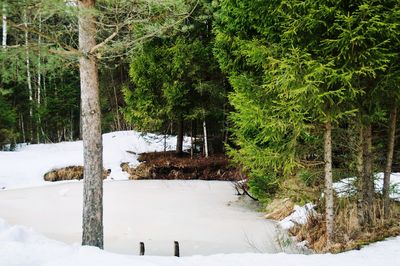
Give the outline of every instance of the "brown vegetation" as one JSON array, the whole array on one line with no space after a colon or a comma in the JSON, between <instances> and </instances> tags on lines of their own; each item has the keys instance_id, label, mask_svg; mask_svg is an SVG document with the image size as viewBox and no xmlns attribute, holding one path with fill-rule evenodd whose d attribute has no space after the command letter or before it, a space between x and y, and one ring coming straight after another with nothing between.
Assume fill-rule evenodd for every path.
<instances>
[{"instance_id":1,"label":"brown vegetation","mask_svg":"<svg viewBox=\"0 0 400 266\"><path fill-rule=\"evenodd\" d=\"M265 219L281 220L288 216L292 213L294 209L294 205L293 201L288 198L283 198L285 199L274 199L266 208L266 212Z\"/></svg>"},{"instance_id":2,"label":"brown vegetation","mask_svg":"<svg viewBox=\"0 0 400 266\"><path fill-rule=\"evenodd\" d=\"M212 155L207 158L199 156L196 156L192 158L187 154L178 155L174 152L154 152L150 153L144 153L140 155L138 159L141 163L140 165L135 168L130 168L128 164L124 163L120 165L122 169L130 174L130 179L176 179L191 180L195 179L206 180L222 180L235 181L241 179L241 174L239 170L231 166L228 159L225 155Z\"/></svg>"},{"instance_id":3,"label":"brown vegetation","mask_svg":"<svg viewBox=\"0 0 400 266\"><path fill-rule=\"evenodd\" d=\"M44 176L44 180L54 182L58 181L71 180L79 180L83 179L83 166L70 166L64 168L56 169L46 173ZM111 171L110 169L106 170L103 170L103 179L107 178Z\"/></svg>"},{"instance_id":4,"label":"brown vegetation","mask_svg":"<svg viewBox=\"0 0 400 266\"><path fill-rule=\"evenodd\" d=\"M353 249L358 249L367 244L374 242L379 241L391 236L395 236L400 234L400 203L393 201L392 208L391 217L384 220L383 211L383 203L381 199L376 199L373 209L372 225L367 227L361 227L359 226L357 205L352 202L348 199L337 199L337 206L335 214L335 237L333 242L329 246L327 242L325 220L324 216L320 214L316 214L308 218L308 222L304 225L300 225L295 227L290 230L291 234L295 235L298 241L307 241L310 248L317 252L340 252Z\"/></svg>"},{"instance_id":5,"label":"brown vegetation","mask_svg":"<svg viewBox=\"0 0 400 266\"><path fill-rule=\"evenodd\" d=\"M357 201L355 197L343 198L335 197L335 203L334 238L332 243L328 244L327 237L325 215L324 217L325 204L324 197L320 197L323 190L323 185L320 179L316 179L311 185L307 185L303 182L299 182L299 177L294 176L283 181L280 185L279 198L273 200L266 208L266 218L277 220L281 220L289 215L293 211L292 203L302 205L307 202L312 202L316 204L316 213L312 216L308 217L308 222L304 225L298 225L290 229L289 233L297 238L298 242L307 241L309 248L318 253L327 252L331 252L335 253L360 248L364 245L372 243L387 238L387 237L400 235L400 202L391 201L390 217L386 220L384 217L383 199L377 193L373 201L374 203L372 210L372 220L371 225L366 225L360 226L360 212L361 204L357 205ZM283 196L287 198L282 199Z\"/></svg>"}]
</instances>

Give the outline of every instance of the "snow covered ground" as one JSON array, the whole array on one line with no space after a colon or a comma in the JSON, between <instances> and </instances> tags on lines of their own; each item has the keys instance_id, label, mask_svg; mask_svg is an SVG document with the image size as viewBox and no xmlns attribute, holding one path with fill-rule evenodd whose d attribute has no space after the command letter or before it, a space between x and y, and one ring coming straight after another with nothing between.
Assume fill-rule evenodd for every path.
<instances>
[{"instance_id":1,"label":"snow covered ground","mask_svg":"<svg viewBox=\"0 0 400 266\"><path fill-rule=\"evenodd\" d=\"M209 256L171 257L141 256L131 256L112 253L104 251L91 247L82 247L78 245L68 245L45 237L25 227L19 226L9 226L0 219L0 265L5 266L72 266L106 266L110 265L123 266L133 265L140 266L231 266L263 266L267 265L280 266L298 265L313 266L374 266L378 265L393 266L398 266L400 259L400 237L373 244L358 251L352 251L335 255L329 254L318 255L280 254L257 254L253 253L239 254L220 254Z\"/></svg>"},{"instance_id":2,"label":"snow covered ground","mask_svg":"<svg viewBox=\"0 0 400 266\"><path fill-rule=\"evenodd\" d=\"M52 183L43 181L43 174L54 169L68 166L83 165L83 145L81 140L74 142L66 142L51 144L45 144L25 145L13 152L0 152L0 190L5 189L26 187L39 186ZM130 152L140 153L144 152L161 151L164 149L164 136L149 134L144 135L138 132L132 131L123 131L103 134L103 152L104 168L111 169L111 175L107 178L116 180L127 179L128 175L120 169L121 162L128 162L132 166L138 165L137 156ZM168 150L175 148L176 138L171 136L167 138L166 146ZM186 141L184 146L188 147L189 143Z\"/></svg>"},{"instance_id":3,"label":"snow covered ground","mask_svg":"<svg viewBox=\"0 0 400 266\"><path fill-rule=\"evenodd\" d=\"M164 137L149 134L145 136L133 131L111 133L103 135L104 149L104 167L112 170L111 175L105 182L104 197L105 251L96 248L80 246L82 197L82 181L70 181L56 184L43 181L43 174L55 168L73 165L82 165L82 141L51 144L31 145L21 147L15 152L0 152L0 266L72 265L99 266L107 265L170 266L202 265L213 266L250 265L254 266L263 265L323 265L327 266L348 265L400 265L400 237L394 238L368 246L359 251L353 251L335 255L330 254L318 255L294 255L278 253L281 249L275 242L274 224L262 218L261 214L246 208L238 199L230 182L187 181L159 181L155 180L131 181L120 181L128 178L120 169L120 162L127 162L133 165L137 164L137 156L127 151L138 153L148 151L163 150ZM280 224L286 226L303 221L306 213L313 209L300 207L289 217ZM174 240L180 241L181 253L186 257L177 258L170 256L150 256L154 255L172 255ZM141 257L132 255L137 253L139 240L146 243L146 256ZM167 141L167 149L174 149L176 138L169 137ZM394 174L393 181L400 184L400 174ZM275 254L260 254L260 252L269 252ZM192 255L197 254L206 255L220 253L208 256ZM339 190L341 185L336 183Z\"/></svg>"},{"instance_id":4,"label":"snow covered ground","mask_svg":"<svg viewBox=\"0 0 400 266\"><path fill-rule=\"evenodd\" d=\"M303 206L294 205L294 211L288 216L282 220L278 222L279 226L280 226L284 229L289 229L296 225L299 225L306 224L307 220L309 216L315 213L314 209L315 205L311 203L308 203Z\"/></svg>"}]
</instances>

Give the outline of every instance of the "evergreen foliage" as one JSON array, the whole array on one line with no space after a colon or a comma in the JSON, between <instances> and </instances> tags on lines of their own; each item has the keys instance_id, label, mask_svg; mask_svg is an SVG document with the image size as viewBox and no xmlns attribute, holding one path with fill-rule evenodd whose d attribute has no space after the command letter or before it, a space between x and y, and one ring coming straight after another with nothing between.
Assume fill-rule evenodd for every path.
<instances>
[{"instance_id":1,"label":"evergreen foliage","mask_svg":"<svg viewBox=\"0 0 400 266\"><path fill-rule=\"evenodd\" d=\"M157 38L148 43L144 44L140 52L134 56L130 66L130 74L133 84L133 88L125 87L124 94L126 105L124 112L125 118L140 130L166 132L171 122L178 125L181 121L188 122L194 122L206 120L212 122L214 134L223 129L224 105L226 98L225 92L227 88L224 78L212 53L213 43L213 36L211 30L211 23L212 17L210 2L201 0L196 6L191 18L186 21L181 29L163 38ZM188 126L185 131L190 131Z\"/></svg>"},{"instance_id":2,"label":"evergreen foliage","mask_svg":"<svg viewBox=\"0 0 400 266\"><path fill-rule=\"evenodd\" d=\"M217 38L214 51L222 68L227 75L234 90L229 99L236 110L230 115L234 125L232 129L237 149L231 147L230 152L235 161L243 165L253 179L260 179L249 184L263 184L262 188L252 188L258 191L263 189L267 195L276 191L278 177L295 174L298 168L304 166L302 160L310 150L306 148L315 145L307 141L321 139L317 135L322 124L329 121L341 125L352 120L356 113L365 121L373 119L379 114L379 100L384 94L382 78L388 74L389 67L396 63L398 49L394 45L398 40L397 1L388 1L383 4L378 1L358 1L350 3L345 1L258 1L240 1L222 0L216 16L215 30ZM390 94L394 97L398 92L398 86L394 86Z\"/></svg>"}]
</instances>

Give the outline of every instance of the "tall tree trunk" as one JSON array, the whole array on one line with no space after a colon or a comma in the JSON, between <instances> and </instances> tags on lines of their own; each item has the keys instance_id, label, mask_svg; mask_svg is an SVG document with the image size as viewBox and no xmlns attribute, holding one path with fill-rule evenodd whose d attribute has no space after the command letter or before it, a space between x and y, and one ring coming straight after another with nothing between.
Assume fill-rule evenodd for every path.
<instances>
[{"instance_id":1,"label":"tall tree trunk","mask_svg":"<svg viewBox=\"0 0 400 266\"><path fill-rule=\"evenodd\" d=\"M326 217L326 221L327 239L329 246L333 242L334 234L334 204L333 193L332 170L332 139L331 135L332 131L332 125L330 121L325 123L324 140L324 146L325 176L325 191L326 209L325 213Z\"/></svg>"},{"instance_id":2,"label":"tall tree trunk","mask_svg":"<svg viewBox=\"0 0 400 266\"><path fill-rule=\"evenodd\" d=\"M396 130L397 114L397 107L398 106L394 105L391 109L389 125L388 134L388 142L386 160L386 164L384 174L383 192L384 210L384 217L388 219L390 212L390 200L389 196L390 192L390 177L392 170L393 155L394 151L395 137Z\"/></svg>"},{"instance_id":3,"label":"tall tree trunk","mask_svg":"<svg viewBox=\"0 0 400 266\"><path fill-rule=\"evenodd\" d=\"M208 145L207 130L206 120L204 118L203 123L203 127L204 141L204 145L205 157L208 158L209 154L208 149Z\"/></svg>"},{"instance_id":4,"label":"tall tree trunk","mask_svg":"<svg viewBox=\"0 0 400 266\"><path fill-rule=\"evenodd\" d=\"M27 31L28 23L27 12L25 9L24 18L24 24L26 29L25 32L25 44L26 64L27 83L28 87L29 105L29 110L30 126L29 130L30 134L30 141L33 141L33 98L32 85L30 67L30 59L29 44L29 40L28 29Z\"/></svg>"},{"instance_id":5,"label":"tall tree trunk","mask_svg":"<svg viewBox=\"0 0 400 266\"><path fill-rule=\"evenodd\" d=\"M79 61L80 65L81 93L81 103L82 129L84 152L84 185L83 218L83 225L82 245L88 245L103 248L103 198L102 157L102 143L100 113L99 89L98 80L98 71L96 58L89 53L96 44L95 38L96 34L95 21L95 16L92 12L95 6L95 0L80 0L79 5L81 13L79 17L79 47L82 54Z\"/></svg>"},{"instance_id":6,"label":"tall tree trunk","mask_svg":"<svg viewBox=\"0 0 400 266\"><path fill-rule=\"evenodd\" d=\"M2 48L5 49L6 49L7 45L7 16L6 5L7 4L3 3L2 8Z\"/></svg>"},{"instance_id":7,"label":"tall tree trunk","mask_svg":"<svg viewBox=\"0 0 400 266\"><path fill-rule=\"evenodd\" d=\"M38 54L37 75L37 89L36 100L37 108L36 110L37 112L36 131L37 143L40 143L40 135L41 121L40 112L39 112L41 104L41 53L40 48L42 44L41 41L41 37L39 34L38 39L38 45L39 49ZM41 15L39 15L39 32L43 31L42 30L42 26Z\"/></svg>"},{"instance_id":8,"label":"tall tree trunk","mask_svg":"<svg viewBox=\"0 0 400 266\"><path fill-rule=\"evenodd\" d=\"M176 152L179 155L181 155L183 151L183 138L184 132L183 119L181 116L178 121L178 133L177 137Z\"/></svg>"},{"instance_id":9,"label":"tall tree trunk","mask_svg":"<svg viewBox=\"0 0 400 266\"><path fill-rule=\"evenodd\" d=\"M372 160L373 162L372 153L372 128L370 123L366 124L368 125L364 125L363 132L363 169L362 184L362 188L364 216L365 223L372 226L372 215L374 191L374 182L372 168Z\"/></svg>"}]
</instances>

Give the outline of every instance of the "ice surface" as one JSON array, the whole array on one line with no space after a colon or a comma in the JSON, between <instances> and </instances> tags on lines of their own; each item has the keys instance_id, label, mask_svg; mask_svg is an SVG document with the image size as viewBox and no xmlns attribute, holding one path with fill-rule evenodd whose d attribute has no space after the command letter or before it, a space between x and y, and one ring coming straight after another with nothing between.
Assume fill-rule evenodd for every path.
<instances>
[{"instance_id":1,"label":"ice surface","mask_svg":"<svg viewBox=\"0 0 400 266\"><path fill-rule=\"evenodd\" d=\"M193 180L189 181L177 180L140 180L130 181L105 181L104 186L104 218L105 250L129 254L138 254L138 245L142 240L146 245L146 255L173 255L173 241L179 241L182 255L228 253L265 252L277 252L281 250L276 240L275 222L269 221L263 218L263 214L246 208L238 199L236 192L231 182ZM12 224L19 224L31 227L36 231L54 239L71 244L81 242L82 182L76 182L57 185L21 189L5 190L0 193L0 217Z\"/></svg>"}]
</instances>

